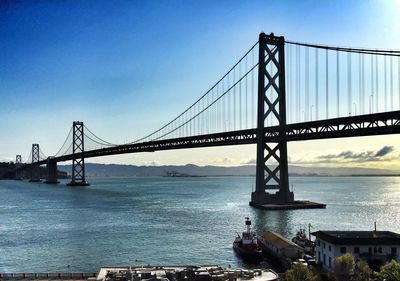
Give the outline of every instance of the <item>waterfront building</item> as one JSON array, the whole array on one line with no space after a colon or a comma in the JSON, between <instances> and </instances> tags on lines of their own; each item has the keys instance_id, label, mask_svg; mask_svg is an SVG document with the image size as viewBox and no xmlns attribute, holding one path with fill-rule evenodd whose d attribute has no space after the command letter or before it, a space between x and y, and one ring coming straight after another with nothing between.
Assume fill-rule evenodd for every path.
<instances>
[{"instance_id":1,"label":"waterfront building","mask_svg":"<svg viewBox=\"0 0 400 281\"><path fill-rule=\"evenodd\" d=\"M334 261L335 258L344 254L349 253L353 255L357 259L361 259L367 262L370 266L377 267L393 259L399 262L400 240L400 234L388 231L318 231L311 234L316 237L315 244L316 262L329 271L333 269Z\"/></svg>"},{"instance_id":2,"label":"waterfront building","mask_svg":"<svg viewBox=\"0 0 400 281\"><path fill-rule=\"evenodd\" d=\"M304 253L304 249L301 247L278 233L271 231L265 231L259 235L258 239L264 251L265 251L274 256L278 258L288 258L292 260L298 259L303 257Z\"/></svg>"}]
</instances>

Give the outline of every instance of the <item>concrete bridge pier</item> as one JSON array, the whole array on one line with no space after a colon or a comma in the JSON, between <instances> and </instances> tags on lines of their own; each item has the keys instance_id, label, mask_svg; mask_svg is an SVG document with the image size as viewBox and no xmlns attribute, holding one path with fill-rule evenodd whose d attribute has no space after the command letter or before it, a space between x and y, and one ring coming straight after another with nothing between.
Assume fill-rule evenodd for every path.
<instances>
[{"instance_id":1,"label":"concrete bridge pier","mask_svg":"<svg viewBox=\"0 0 400 281\"><path fill-rule=\"evenodd\" d=\"M38 165L32 165L30 169L30 176L31 176L29 181L32 182L41 182L40 175L40 166Z\"/></svg>"},{"instance_id":2,"label":"concrete bridge pier","mask_svg":"<svg viewBox=\"0 0 400 281\"><path fill-rule=\"evenodd\" d=\"M46 167L47 171L46 180L44 183L51 184L57 184L59 183L57 175L58 171L57 170L57 163L54 158L55 157L49 157L47 158Z\"/></svg>"}]
</instances>

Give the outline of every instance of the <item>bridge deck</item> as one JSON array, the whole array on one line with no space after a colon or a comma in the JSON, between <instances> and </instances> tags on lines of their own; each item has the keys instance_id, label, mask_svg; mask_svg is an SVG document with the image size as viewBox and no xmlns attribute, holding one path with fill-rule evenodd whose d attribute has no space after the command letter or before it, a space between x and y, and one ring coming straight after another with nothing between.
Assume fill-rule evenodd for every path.
<instances>
[{"instance_id":1,"label":"bridge deck","mask_svg":"<svg viewBox=\"0 0 400 281\"><path fill-rule=\"evenodd\" d=\"M267 142L276 142L282 140L291 141L351 137L391 134L400 133L400 111L389 112L321 120L286 125L285 130L285 134L281 135L279 126L266 127L265 131ZM147 152L166 150L206 147L248 144L255 144L257 140L257 129L249 129L243 130L220 133L154 141L123 145L87 151L74 155L78 158L82 157L87 158L130 153ZM73 153L55 158L55 162L60 162L72 160L74 156ZM46 164L46 159L36 163L36 165L41 165ZM22 167L31 166L29 164Z\"/></svg>"}]
</instances>

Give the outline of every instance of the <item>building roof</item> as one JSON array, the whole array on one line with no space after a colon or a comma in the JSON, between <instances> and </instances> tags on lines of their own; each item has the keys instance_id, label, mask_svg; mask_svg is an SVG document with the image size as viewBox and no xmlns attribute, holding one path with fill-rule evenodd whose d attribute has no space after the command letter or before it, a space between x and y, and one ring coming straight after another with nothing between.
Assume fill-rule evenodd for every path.
<instances>
[{"instance_id":1,"label":"building roof","mask_svg":"<svg viewBox=\"0 0 400 281\"><path fill-rule=\"evenodd\" d=\"M271 231L264 231L260 236L266 241L267 241L275 246L275 247L283 249L282 248L294 247L297 248L302 249L302 248L293 242L289 240L283 236L278 233Z\"/></svg>"},{"instance_id":2,"label":"building roof","mask_svg":"<svg viewBox=\"0 0 400 281\"><path fill-rule=\"evenodd\" d=\"M344 245L400 245L400 234L389 231L318 231L310 234L320 239L328 242L333 244Z\"/></svg>"}]
</instances>

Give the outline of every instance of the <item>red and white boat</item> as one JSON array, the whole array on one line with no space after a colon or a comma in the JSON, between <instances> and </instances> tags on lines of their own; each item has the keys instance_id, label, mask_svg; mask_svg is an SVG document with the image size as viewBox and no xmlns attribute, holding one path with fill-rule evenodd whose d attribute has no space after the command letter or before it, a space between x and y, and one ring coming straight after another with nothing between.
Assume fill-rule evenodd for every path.
<instances>
[{"instance_id":1,"label":"red and white boat","mask_svg":"<svg viewBox=\"0 0 400 281\"><path fill-rule=\"evenodd\" d=\"M242 237L238 234L233 243L233 248L243 259L250 260L258 260L262 259L262 252L261 248L258 243L256 233L251 230L251 221L248 216L245 219L246 230L242 233Z\"/></svg>"}]
</instances>

